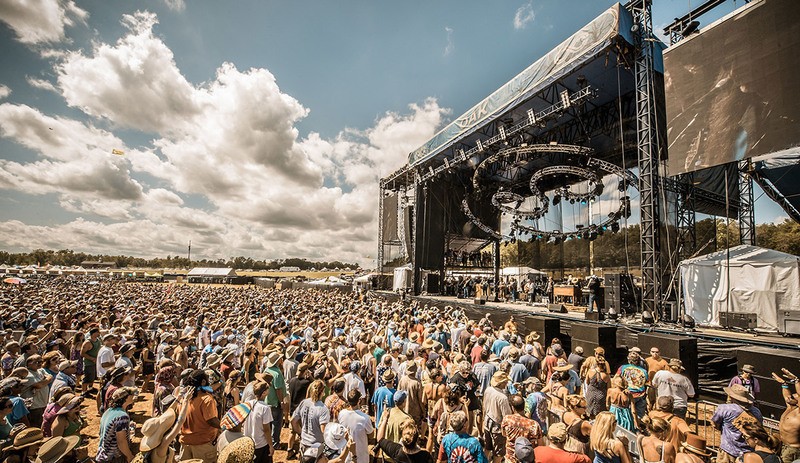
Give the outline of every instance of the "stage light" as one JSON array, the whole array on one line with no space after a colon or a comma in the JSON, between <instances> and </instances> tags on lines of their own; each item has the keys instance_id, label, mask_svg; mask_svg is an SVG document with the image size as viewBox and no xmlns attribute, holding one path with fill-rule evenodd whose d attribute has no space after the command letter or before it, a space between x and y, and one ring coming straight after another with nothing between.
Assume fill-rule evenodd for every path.
<instances>
[{"instance_id":1,"label":"stage light","mask_svg":"<svg viewBox=\"0 0 800 463\"><path fill-rule=\"evenodd\" d=\"M594 231L592 231L589 236L589 240L592 241L596 240L598 236L598 232Z\"/></svg>"},{"instance_id":2,"label":"stage light","mask_svg":"<svg viewBox=\"0 0 800 463\"><path fill-rule=\"evenodd\" d=\"M604 190L604 186L602 182L598 182L595 186L594 191L594 195L598 197L601 196Z\"/></svg>"},{"instance_id":3,"label":"stage light","mask_svg":"<svg viewBox=\"0 0 800 463\"><path fill-rule=\"evenodd\" d=\"M693 20L685 26L683 30L681 30L680 34L682 37L686 37L693 33L697 31L699 27L699 21L695 20Z\"/></svg>"},{"instance_id":4,"label":"stage light","mask_svg":"<svg viewBox=\"0 0 800 463\"><path fill-rule=\"evenodd\" d=\"M606 319L611 320L616 320L620 317L619 316L618 312L612 307L610 307L608 311L607 311L605 315Z\"/></svg>"},{"instance_id":5,"label":"stage light","mask_svg":"<svg viewBox=\"0 0 800 463\"><path fill-rule=\"evenodd\" d=\"M625 181L623 180L618 183L618 191L622 192L626 191L627 187L627 185Z\"/></svg>"},{"instance_id":6,"label":"stage light","mask_svg":"<svg viewBox=\"0 0 800 463\"><path fill-rule=\"evenodd\" d=\"M620 229L619 223L617 222L615 222L611 224L611 230L613 233L617 233Z\"/></svg>"},{"instance_id":7,"label":"stage light","mask_svg":"<svg viewBox=\"0 0 800 463\"><path fill-rule=\"evenodd\" d=\"M554 195L553 202L553 204L554 206L559 204L561 200L561 196L559 195Z\"/></svg>"},{"instance_id":8,"label":"stage light","mask_svg":"<svg viewBox=\"0 0 800 463\"><path fill-rule=\"evenodd\" d=\"M641 315L641 319L643 324L652 325L655 323L655 319L650 311L646 310L644 310Z\"/></svg>"},{"instance_id":9,"label":"stage light","mask_svg":"<svg viewBox=\"0 0 800 463\"><path fill-rule=\"evenodd\" d=\"M575 203L575 199L574 198L570 198L569 202L571 203L569 204L573 204Z\"/></svg>"},{"instance_id":10,"label":"stage light","mask_svg":"<svg viewBox=\"0 0 800 463\"><path fill-rule=\"evenodd\" d=\"M687 314L683 314L681 318L681 324L684 328L689 329L694 329L696 325L696 323L693 317Z\"/></svg>"}]
</instances>

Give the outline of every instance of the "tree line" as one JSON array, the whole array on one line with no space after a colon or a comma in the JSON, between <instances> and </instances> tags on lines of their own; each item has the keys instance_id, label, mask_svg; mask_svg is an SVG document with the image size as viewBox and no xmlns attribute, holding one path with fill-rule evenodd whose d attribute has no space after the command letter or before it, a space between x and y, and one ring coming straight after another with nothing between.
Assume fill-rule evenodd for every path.
<instances>
[{"instance_id":1,"label":"tree line","mask_svg":"<svg viewBox=\"0 0 800 463\"><path fill-rule=\"evenodd\" d=\"M69 249L59 250L51 250L37 249L30 252L13 253L0 250L0 264L15 266L40 265L38 266L54 265L71 267L80 265L84 262L114 262L117 268L166 268L183 269L195 267L220 267L240 269L267 270L276 270L282 267L297 267L301 270L307 270L327 268L352 269L358 269L359 265L355 263L348 263L337 261L310 261L304 258L294 258L270 260L256 260L252 258L241 256L215 260L203 259L197 260L184 257L169 255L165 258L159 258L147 259L139 257L119 255L95 254L74 251Z\"/></svg>"}]
</instances>

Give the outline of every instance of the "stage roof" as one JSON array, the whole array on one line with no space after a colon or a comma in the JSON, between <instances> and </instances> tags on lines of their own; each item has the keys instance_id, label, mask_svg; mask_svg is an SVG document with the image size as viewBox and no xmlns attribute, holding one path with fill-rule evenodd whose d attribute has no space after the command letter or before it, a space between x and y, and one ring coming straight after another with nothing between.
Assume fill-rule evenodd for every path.
<instances>
[{"instance_id":1,"label":"stage roof","mask_svg":"<svg viewBox=\"0 0 800 463\"><path fill-rule=\"evenodd\" d=\"M633 21L631 13L618 3L614 5L508 82L444 128L418 149L409 154L409 167L417 166L440 155L452 158L453 150L456 146L472 147L478 139L487 139L486 134L477 133L497 119L510 119L517 122L526 118L528 109L539 111L556 103L551 96L543 96L544 92L554 84L558 83L571 92L579 88L581 79L598 92L589 104L594 108L611 103L624 94L632 94L635 84L630 70L618 72L617 59L625 69L632 67ZM592 147L599 151L619 150L618 132L615 140L602 140L587 134ZM655 68L660 73L664 73L661 52L665 45L656 41ZM623 117L628 118L635 108L623 109ZM635 147L635 133L626 136ZM553 129L552 125L543 131Z\"/></svg>"}]
</instances>

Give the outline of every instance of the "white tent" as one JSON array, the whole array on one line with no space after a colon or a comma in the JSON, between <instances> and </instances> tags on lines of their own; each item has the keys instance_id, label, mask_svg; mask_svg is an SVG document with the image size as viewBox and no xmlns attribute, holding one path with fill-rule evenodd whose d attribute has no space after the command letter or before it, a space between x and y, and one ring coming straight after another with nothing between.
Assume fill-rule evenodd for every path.
<instances>
[{"instance_id":1,"label":"white tent","mask_svg":"<svg viewBox=\"0 0 800 463\"><path fill-rule=\"evenodd\" d=\"M393 282L393 291L397 291L403 289L411 288L412 284L412 270L410 265L406 266L394 268Z\"/></svg>"},{"instance_id":2,"label":"white tent","mask_svg":"<svg viewBox=\"0 0 800 463\"><path fill-rule=\"evenodd\" d=\"M726 311L736 313L757 313L757 328L778 330L778 310L796 310L800 305L800 259L796 256L755 246L741 245L729 249L682 261L679 266L682 296L687 314L701 324L720 325L719 314Z\"/></svg>"}]
</instances>

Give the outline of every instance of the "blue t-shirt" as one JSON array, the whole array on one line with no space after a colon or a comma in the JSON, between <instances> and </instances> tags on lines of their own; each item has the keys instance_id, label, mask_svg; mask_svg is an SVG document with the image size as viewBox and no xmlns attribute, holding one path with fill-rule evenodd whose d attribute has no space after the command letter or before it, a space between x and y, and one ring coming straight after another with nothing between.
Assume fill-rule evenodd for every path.
<instances>
[{"instance_id":1,"label":"blue t-shirt","mask_svg":"<svg viewBox=\"0 0 800 463\"><path fill-rule=\"evenodd\" d=\"M382 386L375 391L373 395L372 402L375 406L376 412L376 424L380 423L380 420L383 412L386 407L394 407L394 401L393 397L396 390Z\"/></svg>"},{"instance_id":2,"label":"blue t-shirt","mask_svg":"<svg viewBox=\"0 0 800 463\"><path fill-rule=\"evenodd\" d=\"M492 353L493 353L499 357L500 357L502 350L507 346L511 344L507 341L503 339L499 339L493 342L491 349Z\"/></svg>"},{"instance_id":3,"label":"blue t-shirt","mask_svg":"<svg viewBox=\"0 0 800 463\"><path fill-rule=\"evenodd\" d=\"M13 404L12 411L7 417L9 422L12 426L20 422L22 419L24 417L30 413L22 398L18 397L11 397L10 399Z\"/></svg>"},{"instance_id":4,"label":"blue t-shirt","mask_svg":"<svg viewBox=\"0 0 800 463\"><path fill-rule=\"evenodd\" d=\"M478 439L467 434L451 432L443 438L440 448L438 461L446 460L449 463L489 463L483 449Z\"/></svg>"}]
</instances>

